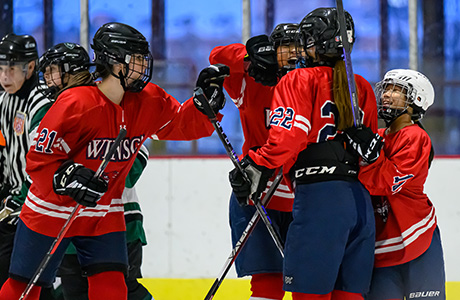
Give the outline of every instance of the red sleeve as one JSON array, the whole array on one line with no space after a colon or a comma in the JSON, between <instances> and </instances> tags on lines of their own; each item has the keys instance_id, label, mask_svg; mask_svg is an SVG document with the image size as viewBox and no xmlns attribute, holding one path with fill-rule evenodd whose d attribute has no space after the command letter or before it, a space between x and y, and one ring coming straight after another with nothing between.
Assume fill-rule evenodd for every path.
<instances>
[{"instance_id":1,"label":"red sleeve","mask_svg":"<svg viewBox=\"0 0 460 300\"><path fill-rule=\"evenodd\" d=\"M379 158L375 163L360 168L359 179L369 191L371 195L389 196L402 191L412 193L423 194L423 185L426 179L428 172L428 160L431 149L431 142L426 132L416 125L412 125L404 128L397 133L390 137L386 136L384 148ZM381 136L384 130L380 130Z\"/></svg>"},{"instance_id":2,"label":"red sleeve","mask_svg":"<svg viewBox=\"0 0 460 300\"><path fill-rule=\"evenodd\" d=\"M210 63L213 64L219 63L227 65L230 69L230 76L225 79L224 83L224 87L227 92L232 99L237 99L241 97L243 81L246 75L244 63L244 57L246 54L246 47L242 44L236 43L225 46L219 46L213 49L210 54L209 59Z\"/></svg>"},{"instance_id":3,"label":"red sleeve","mask_svg":"<svg viewBox=\"0 0 460 300\"><path fill-rule=\"evenodd\" d=\"M311 117L313 101L310 89L316 88L312 86L314 81L302 75L300 69L292 71L282 78L276 86L272 103L269 136L267 141L264 146L257 150L257 152L251 151L249 153L252 159L259 165L263 165L272 169L287 164L285 168L286 172L290 169L297 156L300 151L306 148L308 135L311 130ZM309 81L310 85L304 84Z\"/></svg>"},{"instance_id":4,"label":"red sleeve","mask_svg":"<svg viewBox=\"0 0 460 300\"><path fill-rule=\"evenodd\" d=\"M214 130L214 127L207 117L198 110L193 103L193 98L187 99L182 105L173 97L160 88L159 87L163 102L162 111L156 114L162 118L164 125L152 136L154 139L165 140L192 140L210 136ZM219 120L223 117L219 114L218 116Z\"/></svg>"}]
</instances>

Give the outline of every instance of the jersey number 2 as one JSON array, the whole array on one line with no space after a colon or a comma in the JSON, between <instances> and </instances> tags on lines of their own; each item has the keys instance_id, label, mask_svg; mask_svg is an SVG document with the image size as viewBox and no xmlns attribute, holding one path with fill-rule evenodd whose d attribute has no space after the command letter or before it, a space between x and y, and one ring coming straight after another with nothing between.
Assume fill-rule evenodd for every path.
<instances>
[{"instance_id":1,"label":"jersey number 2","mask_svg":"<svg viewBox=\"0 0 460 300\"><path fill-rule=\"evenodd\" d=\"M335 137L337 133L335 122L336 116L338 116L338 111L336 105L331 101L326 101L322 107L321 108L321 118L330 118L332 122L331 123L327 123L319 130L318 134L318 138L317 142L322 142L326 141L331 137Z\"/></svg>"}]
</instances>

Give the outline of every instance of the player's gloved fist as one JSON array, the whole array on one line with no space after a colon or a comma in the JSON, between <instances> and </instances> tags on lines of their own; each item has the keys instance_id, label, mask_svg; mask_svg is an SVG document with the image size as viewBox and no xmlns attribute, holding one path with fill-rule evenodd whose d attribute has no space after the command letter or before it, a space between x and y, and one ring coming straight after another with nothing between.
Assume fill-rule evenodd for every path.
<instances>
[{"instance_id":1,"label":"player's gloved fist","mask_svg":"<svg viewBox=\"0 0 460 300\"><path fill-rule=\"evenodd\" d=\"M229 180L233 191L240 206L245 206L249 205L249 197L251 193L251 183L249 180L245 179L245 177L239 169L235 168L233 170L229 172Z\"/></svg>"},{"instance_id":2,"label":"player's gloved fist","mask_svg":"<svg viewBox=\"0 0 460 300\"><path fill-rule=\"evenodd\" d=\"M255 202L259 201L259 199L262 193L266 188L268 181L273 174L274 170L266 168L267 167L257 165L251 158L248 154L241 160L240 164L242 168L250 182L244 178L240 171L236 169L232 170L229 177L234 192L240 204L244 205L248 203L248 197ZM242 183L241 179L239 179L240 176L243 177L244 182ZM247 190L249 184L249 191ZM244 196L246 196L244 200L243 199Z\"/></svg>"},{"instance_id":3,"label":"player's gloved fist","mask_svg":"<svg viewBox=\"0 0 460 300\"><path fill-rule=\"evenodd\" d=\"M344 131L346 134L349 143L353 148L363 159L363 160L369 164L371 164L379 158L380 152L383 147L384 143L384 139L378 134L373 132L369 127L363 126L359 129L353 126L353 127L348 128Z\"/></svg>"},{"instance_id":4,"label":"player's gloved fist","mask_svg":"<svg viewBox=\"0 0 460 300\"><path fill-rule=\"evenodd\" d=\"M108 185L106 181L93 175L96 173L92 170L87 168L80 164L68 161L61 165L54 175L53 186L55 192L60 195L66 195L71 197L78 203L84 206L93 207L97 206L96 202L104 195L108 188Z\"/></svg>"},{"instance_id":5,"label":"player's gloved fist","mask_svg":"<svg viewBox=\"0 0 460 300\"><path fill-rule=\"evenodd\" d=\"M250 38L246 43L246 49L247 53L245 60L250 62L248 69L248 74L255 79L255 81L267 86L275 86L278 80L277 74L278 70L277 54L273 42L270 41L268 36L264 35L260 35Z\"/></svg>"},{"instance_id":6,"label":"player's gloved fist","mask_svg":"<svg viewBox=\"0 0 460 300\"><path fill-rule=\"evenodd\" d=\"M200 87L203 91L206 96L211 107L215 115L224 107L225 103L225 97L223 91L223 85L225 77L229 76L230 72L229 67L223 64L215 64L207 67L202 70L199 75L196 83L196 87ZM194 97L194 103L198 110L199 110L206 115L208 115L205 110L203 106L202 99Z\"/></svg>"},{"instance_id":7,"label":"player's gloved fist","mask_svg":"<svg viewBox=\"0 0 460 300\"><path fill-rule=\"evenodd\" d=\"M19 211L21 207L21 203L13 199L13 198L10 194L9 196L2 201L1 200L0 207L0 222L9 220L12 213L16 212L14 211Z\"/></svg>"}]
</instances>

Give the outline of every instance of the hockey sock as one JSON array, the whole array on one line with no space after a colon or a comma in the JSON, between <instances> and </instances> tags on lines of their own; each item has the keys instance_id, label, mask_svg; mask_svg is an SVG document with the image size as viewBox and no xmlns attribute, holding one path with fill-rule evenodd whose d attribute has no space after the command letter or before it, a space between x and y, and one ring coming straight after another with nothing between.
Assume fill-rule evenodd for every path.
<instances>
[{"instance_id":1,"label":"hockey sock","mask_svg":"<svg viewBox=\"0 0 460 300\"><path fill-rule=\"evenodd\" d=\"M22 294L25 290L27 286L27 283L18 281L13 279L9 278L2 287L0 291L0 299L5 300L16 300L20 298ZM41 287L37 286L34 286L29 293L27 297L28 300L38 300L40 295Z\"/></svg>"},{"instance_id":2,"label":"hockey sock","mask_svg":"<svg viewBox=\"0 0 460 300\"><path fill-rule=\"evenodd\" d=\"M127 289L123 273L118 271L109 271L96 274L88 277L89 292L89 299L92 300L108 299L113 300L127 300Z\"/></svg>"},{"instance_id":3,"label":"hockey sock","mask_svg":"<svg viewBox=\"0 0 460 300\"><path fill-rule=\"evenodd\" d=\"M354 293L337 290L334 290L332 293L332 300L364 300L364 297L359 293Z\"/></svg>"},{"instance_id":4,"label":"hockey sock","mask_svg":"<svg viewBox=\"0 0 460 300\"><path fill-rule=\"evenodd\" d=\"M327 294L310 294L304 293L292 292L292 299L295 300L331 300L332 292Z\"/></svg>"},{"instance_id":5,"label":"hockey sock","mask_svg":"<svg viewBox=\"0 0 460 300\"><path fill-rule=\"evenodd\" d=\"M252 275L251 282L251 288L252 294L250 299L255 300L255 299L278 300L282 300L285 293L283 289L283 277L282 273L262 273Z\"/></svg>"}]
</instances>

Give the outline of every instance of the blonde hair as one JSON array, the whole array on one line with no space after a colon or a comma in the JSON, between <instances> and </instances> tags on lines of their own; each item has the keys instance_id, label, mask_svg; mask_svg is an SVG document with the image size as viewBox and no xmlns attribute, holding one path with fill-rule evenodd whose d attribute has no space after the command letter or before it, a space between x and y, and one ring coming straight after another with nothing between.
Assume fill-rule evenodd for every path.
<instances>
[{"instance_id":1,"label":"blonde hair","mask_svg":"<svg viewBox=\"0 0 460 300\"><path fill-rule=\"evenodd\" d=\"M69 75L69 80L66 86L57 93L55 98L57 99L57 98L61 93L70 88L79 86L88 85L92 85L94 84L93 80L92 75L88 70L84 70L74 74L67 73L66 75Z\"/></svg>"},{"instance_id":2,"label":"blonde hair","mask_svg":"<svg viewBox=\"0 0 460 300\"><path fill-rule=\"evenodd\" d=\"M338 130L343 130L347 128L352 127L354 124L353 114L347 78L345 63L343 60L338 60L335 64L333 70L333 98L339 113L338 120L336 120L336 125ZM358 91L356 88L357 97L358 99Z\"/></svg>"}]
</instances>

